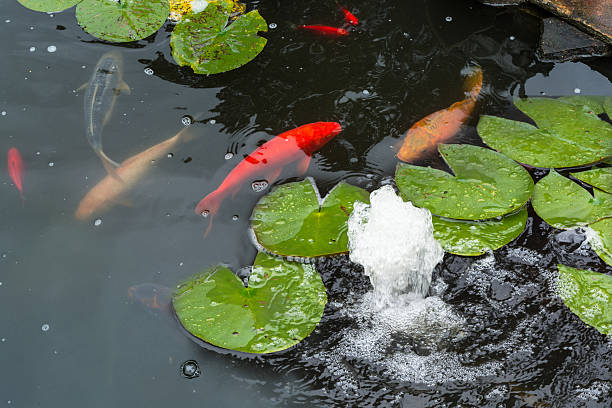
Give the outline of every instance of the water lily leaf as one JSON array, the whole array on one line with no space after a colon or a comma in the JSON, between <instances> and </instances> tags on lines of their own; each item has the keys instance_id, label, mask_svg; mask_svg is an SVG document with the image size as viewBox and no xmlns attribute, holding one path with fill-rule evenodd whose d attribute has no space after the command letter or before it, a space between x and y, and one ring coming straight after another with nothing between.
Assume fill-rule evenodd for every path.
<instances>
[{"instance_id":1,"label":"water lily leaf","mask_svg":"<svg viewBox=\"0 0 612 408\"><path fill-rule=\"evenodd\" d=\"M527 217L527 211L525 207L513 214L507 215L498 220L469 221L448 219L435 216L431 217L434 229L434 237L442 246L445 251L455 254L465 256L477 256L483 254L488 251L497 249L509 243L521 234L525 228Z\"/></svg>"},{"instance_id":2,"label":"water lily leaf","mask_svg":"<svg viewBox=\"0 0 612 408\"><path fill-rule=\"evenodd\" d=\"M483 140L490 146L517 161L535 167L552 168L580 166L594 163L608 157L612 149L612 125L602 120L589 108L558 100L545 98L532 98L515 101L515 105L535 121L539 127L535 127L530 124L492 116L482 116L478 124L478 131Z\"/></svg>"},{"instance_id":3,"label":"water lily leaf","mask_svg":"<svg viewBox=\"0 0 612 408\"><path fill-rule=\"evenodd\" d=\"M612 218L606 218L589 225L589 231L587 234L588 241L591 247L603 261L612 266Z\"/></svg>"},{"instance_id":4,"label":"water lily leaf","mask_svg":"<svg viewBox=\"0 0 612 408\"><path fill-rule=\"evenodd\" d=\"M488 219L504 215L516 211L526 203L533 190L533 180L526 170L508 157L489 149L471 145L446 145L440 144L438 149L456 176L453 176L445 171L399 163L396 170L395 178L401 197L417 206L429 209L433 214L453 219L474 220Z\"/></svg>"},{"instance_id":5,"label":"water lily leaf","mask_svg":"<svg viewBox=\"0 0 612 408\"><path fill-rule=\"evenodd\" d=\"M312 332L322 317L327 298L322 279L313 265L291 262L260 253L256 257L248 282L248 287L228 268L220 266L213 267L190 279L179 286L173 298L173 307L180 322L186 330L196 337L218 347L251 353L269 353L286 349L298 343Z\"/></svg>"},{"instance_id":6,"label":"water lily leaf","mask_svg":"<svg viewBox=\"0 0 612 408\"><path fill-rule=\"evenodd\" d=\"M302 257L309 258L348 252L347 221L356 200L369 204L369 195L367 191L355 186L342 182L335 186L321 203L318 191L312 179L281 185L259 200L253 211L251 218L251 226L256 240L267 252L286 257Z\"/></svg>"},{"instance_id":7,"label":"water lily leaf","mask_svg":"<svg viewBox=\"0 0 612 408\"><path fill-rule=\"evenodd\" d=\"M587 270L581 270L562 265L558 265L559 274L558 285L558 292L566 306L585 323L597 329L600 333L612 336L612 276Z\"/></svg>"},{"instance_id":8,"label":"water lily leaf","mask_svg":"<svg viewBox=\"0 0 612 408\"><path fill-rule=\"evenodd\" d=\"M126 42L138 40L149 36L158 30L165 22L169 14L169 5L168 0L123 0L119 1L99 0L84 0L77 6L76 15L78 22L87 33L104 40L114 42Z\"/></svg>"},{"instance_id":9,"label":"water lily leaf","mask_svg":"<svg viewBox=\"0 0 612 408\"><path fill-rule=\"evenodd\" d=\"M574 177L586 183L599 189L607 192L612 194L612 167L606 168L597 168L586 171L574 173L569 173Z\"/></svg>"},{"instance_id":10,"label":"water lily leaf","mask_svg":"<svg viewBox=\"0 0 612 408\"><path fill-rule=\"evenodd\" d=\"M82 0L18 0L18 2L27 8L35 11L46 12L59 12L74 6Z\"/></svg>"},{"instance_id":11,"label":"water lily leaf","mask_svg":"<svg viewBox=\"0 0 612 408\"><path fill-rule=\"evenodd\" d=\"M574 182L562 176L552 169L549 174L536 184L532 201L533 208L542 219L553 227L561 229L569 229L593 223L603 218L612 217L612 194L593 188L594 196Z\"/></svg>"},{"instance_id":12,"label":"water lily leaf","mask_svg":"<svg viewBox=\"0 0 612 408\"><path fill-rule=\"evenodd\" d=\"M575 105L579 106L583 106L587 108L595 114L598 115L604 112L604 104L606 100L606 96L566 96L558 98L558 100Z\"/></svg>"},{"instance_id":13,"label":"water lily leaf","mask_svg":"<svg viewBox=\"0 0 612 408\"><path fill-rule=\"evenodd\" d=\"M267 31L267 23L256 10L250 12L237 18L234 22L228 25L229 16L234 6L233 2L226 0L218 0L209 4L203 12L186 14L175 27L171 37L172 54L176 62L182 66L191 66L195 73L206 74L213 74L232 70L245 64L257 56L263 49L268 40L258 35L258 31Z\"/></svg>"}]
</instances>

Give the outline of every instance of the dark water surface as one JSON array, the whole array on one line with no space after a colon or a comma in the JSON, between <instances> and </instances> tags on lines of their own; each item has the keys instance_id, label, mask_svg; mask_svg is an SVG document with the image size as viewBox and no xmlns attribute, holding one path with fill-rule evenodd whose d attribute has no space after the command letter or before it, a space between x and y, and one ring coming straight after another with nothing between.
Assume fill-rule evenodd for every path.
<instances>
[{"instance_id":1,"label":"dark water surface","mask_svg":"<svg viewBox=\"0 0 612 408\"><path fill-rule=\"evenodd\" d=\"M337 120L345 130L314 156L307 175L314 177L323 193L344 178L372 191L393 173L396 162L389 148L414 121L463 97L460 70L470 62L482 66L485 80L480 112L520 118L510 103L513 95L612 95L612 61L603 59L557 65L538 62L535 56L539 20L518 11L487 7L471 1L353 1L349 5L361 21L347 38L331 39L293 30L292 24L338 24L343 19L333 1L254 1L246 3L279 27L266 34L268 45L256 59L238 70L214 76L198 76L174 63L170 54L168 25L146 40L121 46L102 43L83 32L76 23L73 9L51 15L29 11L12 0L0 2L0 153L17 146L25 159L24 206L6 172L0 183L0 406L40 407L158 407L381 406L432 407L610 407L612 403L612 342L573 315L552 292L556 262L612 273L586 245L580 233L552 230L532 213L526 230L514 243L488 256L469 258L448 255L435 272L433 292L465 320L462 339L419 347L417 335L410 335L384 350L394 362L398 354L411 358L402 370L366 358L334 352L356 320L344 311L370 287L358 268L341 258L319 263L330 301L318 330L302 343L283 353L255 358L198 346L183 334L167 309L149 310L130 300L127 289L136 284L152 283L169 287L212 264L224 262L236 270L252 263L256 252L247 235L249 213L261 194L245 188L221 208L209 237L203 238L205 222L192 212L197 202L216 187L243 156L278 133L308 122ZM104 149L114 160L123 160L178 133L183 115L202 116L190 129L193 139L176 147L172 156L157 161L126 201L100 216L101 225L74 220L73 214L82 196L106 174L86 140L81 85L88 80L99 57L113 48L124 56L124 80L132 87L131 95L119 95L112 119L104 130ZM180 363L192 359L200 363L201 377L189 380L179 374ZM462 131L454 142L481 143L472 124ZM297 176L293 168L286 168L279 183ZM418 164L443 165L434 154Z\"/></svg>"}]
</instances>

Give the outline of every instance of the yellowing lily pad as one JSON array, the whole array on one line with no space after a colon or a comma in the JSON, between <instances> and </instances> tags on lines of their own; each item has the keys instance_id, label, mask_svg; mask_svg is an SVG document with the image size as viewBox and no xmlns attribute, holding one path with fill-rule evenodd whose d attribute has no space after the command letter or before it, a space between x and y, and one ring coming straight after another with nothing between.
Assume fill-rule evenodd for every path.
<instances>
[{"instance_id":1,"label":"yellowing lily pad","mask_svg":"<svg viewBox=\"0 0 612 408\"><path fill-rule=\"evenodd\" d=\"M173 297L173 307L180 322L186 330L196 337L218 347L250 353L269 353L286 349L300 342L313 331L321 319L327 299L325 289L320 276L313 265L286 261L261 253L256 258L248 282L248 287L228 268L220 266L213 267L181 284Z\"/></svg>"},{"instance_id":2,"label":"yellowing lily pad","mask_svg":"<svg viewBox=\"0 0 612 408\"><path fill-rule=\"evenodd\" d=\"M558 283L558 292L566 306L585 323L597 329L600 333L612 336L612 276L587 270L581 270L562 265L558 265L559 274Z\"/></svg>"},{"instance_id":3,"label":"yellowing lily pad","mask_svg":"<svg viewBox=\"0 0 612 408\"><path fill-rule=\"evenodd\" d=\"M478 124L478 131L483 140L490 146L517 161L534 167L553 168L580 166L595 163L609 156L612 149L612 125L600 119L592 108L597 106L596 102L590 100L588 106L576 105L567 101L545 98L531 98L515 101L515 105L534 120L538 126L537 128L527 123L490 116L482 116Z\"/></svg>"},{"instance_id":4,"label":"yellowing lily pad","mask_svg":"<svg viewBox=\"0 0 612 408\"><path fill-rule=\"evenodd\" d=\"M533 190L533 180L524 168L509 158L492 150L472 145L441 145L438 149L456 176L451 175L445 171L406 164L398 164L396 171L395 178L401 197L417 206L426 208L436 215L449 218L467 220L480 220L493 218L514 212L523 206L530 197Z\"/></svg>"},{"instance_id":5,"label":"yellowing lily pad","mask_svg":"<svg viewBox=\"0 0 612 408\"><path fill-rule=\"evenodd\" d=\"M46 12L59 12L74 6L82 0L18 0L18 2L27 8L35 11Z\"/></svg>"},{"instance_id":6,"label":"yellowing lily pad","mask_svg":"<svg viewBox=\"0 0 612 408\"><path fill-rule=\"evenodd\" d=\"M268 252L285 257L302 257L309 258L348 252L347 221L356 200L369 204L369 195L367 191L355 186L342 182L335 186L321 203L316 185L310 178L303 181L281 185L259 200L252 213L251 224L256 241Z\"/></svg>"}]
</instances>

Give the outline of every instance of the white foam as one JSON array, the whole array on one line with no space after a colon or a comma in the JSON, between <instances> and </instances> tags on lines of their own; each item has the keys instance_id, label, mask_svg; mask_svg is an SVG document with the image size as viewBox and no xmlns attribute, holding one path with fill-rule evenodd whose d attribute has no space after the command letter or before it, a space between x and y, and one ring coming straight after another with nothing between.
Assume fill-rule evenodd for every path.
<instances>
[{"instance_id":1,"label":"white foam","mask_svg":"<svg viewBox=\"0 0 612 408\"><path fill-rule=\"evenodd\" d=\"M409 202L405 202L394 193L393 187L386 185L370 194L370 206L360 202L354 203L354 209L349 218L348 225L349 248L351 261L361 264L370 280L379 299L379 305L393 303L393 298L402 293L414 293L425 297L429 288L433 269L442 260L444 252L439 243L434 239L431 215L428 210L415 207Z\"/></svg>"}]
</instances>

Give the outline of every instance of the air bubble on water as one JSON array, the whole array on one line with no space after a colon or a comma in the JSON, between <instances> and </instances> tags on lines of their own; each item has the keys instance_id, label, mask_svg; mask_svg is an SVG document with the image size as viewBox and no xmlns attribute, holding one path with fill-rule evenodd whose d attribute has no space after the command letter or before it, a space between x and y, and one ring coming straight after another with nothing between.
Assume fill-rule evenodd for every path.
<instances>
[{"instance_id":1,"label":"air bubble on water","mask_svg":"<svg viewBox=\"0 0 612 408\"><path fill-rule=\"evenodd\" d=\"M153 69L152 69L148 67L144 69L144 73L149 76L154 74L154 73Z\"/></svg>"},{"instance_id":2,"label":"air bubble on water","mask_svg":"<svg viewBox=\"0 0 612 408\"><path fill-rule=\"evenodd\" d=\"M12 21L10 19L6 19L5 22L5 23L9 23Z\"/></svg>"},{"instance_id":3,"label":"air bubble on water","mask_svg":"<svg viewBox=\"0 0 612 408\"><path fill-rule=\"evenodd\" d=\"M448 22L450 22L454 19L450 16L446 16L448 17L445 17L445 21Z\"/></svg>"},{"instance_id":4,"label":"air bubble on water","mask_svg":"<svg viewBox=\"0 0 612 408\"><path fill-rule=\"evenodd\" d=\"M227 153L226 153L224 157L226 161L227 160L228 160L232 158L233 157L233 153L229 152Z\"/></svg>"},{"instance_id":5,"label":"air bubble on water","mask_svg":"<svg viewBox=\"0 0 612 408\"><path fill-rule=\"evenodd\" d=\"M274 29L277 28L277 24L275 23L270 23L269 26L270 29Z\"/></svg>"},{"instance_id":6,"label":"air bubble on water","mask_svg":"<svg viewBox=\"0 0 612 408\"><path fill-rule=\"evenodd\" d=\"M185 264L183 262L179 262L178 266L179 265L181 267Z\"/></svg>"},{"instance_id":7,"label":"air bubble on water","mask_svg":"<svg viewBox=\"0 0 612 408\"><path fill-rule=\"evenodd\" d=\"M365 95L369 95L370 93L370 91L366 89L361 92Z\"/></svg>"},{"instance_id":8,"label":"air bubble on water","mask_svg":"<svg viewBox=\"0 0 612 408\"><path fill-rule=\"evenodd\" d=\"M54 162L49 162L48 165L50 167L54 167L55 162L54 164Z\"/></svg>"},{"instance_id":9,"label":"air bubble on water","mask_svg":"<svg viewBox=\"0 0 612 408\"><path fill-rule=\"evenodd\" d=\"M57 48L56 46L52 45L51 45L47 47L47 51L51 53L56 52Z\"/></svg>"},{"instance_id":10,"label":"air bubble on water","mask_svg":"<svg viewBox=\"0 0 612 408\"><path fill-rule=\"evenodd\" d=\"M268 180L257 180L253 182L251 186L253 191L255 192L259 192L263 191L267 188L269 184L267 181Z\"/></svg>"},{"instance_id":11,"label":"air bubble on water","mask_svg":"<svg viewBox=\"0 0 612 408\"><path fill-rule=\"evenodd\" d=\"M188 126L192 124L194 120L193 119L190 115L185 115L181 118L181 122L184 126Z\"/></svg>"},{"instance_id":12,"label":"air bubble on water","mask_svg":"<svg viewBox=\"0 0 612 408\"><path fill-rule=\"evenodd\" d=\"M575 88L574 91L575 94L579 94L581 93L581 89L579 88Z\"/></svg>"},{"instance_id":13,"label":"air bubble on water","mask_svg":"<svg viewBox=\"0 0 612 408\"><path fill-rule=\"evenodd\" d=\"M511 36L508 38L512 41L516 40L515 39L515 36Z\"/></svg>"},{"instance_id":14,"label":"air bubble on water","mask_svg":"<svg viewBox=\"0 0 612 408\"><path fill-rule=\"evenodd\" d=\"M204 210L201 214L201 215L203 218L207 218L209 216L210 212L209 210Z\"/></svg>"},{"instance_id":15,"label":"air bubble on water","mask_svg":"<svg viewBox=\"0 0 612 408\"><path fill-rule=\"evenodd\" d=\"M233 215L232 218L233 221L235 221L239 220L239 216L237 215Z\"/></svg>"},{"instance_id":16,"label":"air bubble on water","mask_svg":"<svg viewBox=\"0 0 612 408\"><path fill-rule=\"evenodd\" d=\"M191 379L198 377L201 373L201 371L199 367L197 362L194 360L189 360L184 362L181 366L181 375L186 378Z\"/></svg>"},{"instance_id":17,"label":"air bubble on water","mask_svg":"<svg viewBox=\"0 0 612 408\"><path fill-rule=\"evenodd\" d=\"M546 96L546 92L542 91L540 91L540 95L544 96L545 94Z\"/></svg>"},{"instance_id":18,"label":"air bubble on water","mask_svg":"<svg viewBox=\"0 0 612 408\"><path fill-rule=\"evenodd\" d=\"M208 122L211 124L215 124L216 122L216 120L214 119L212 119Z\"/></svg>"},{"instance_id":19,"label":"air bubble on water","mask_svg":"<svg viewBox=\"0 0 612 408\"><path fill-rule=\"evenodd\" d=\"M7 114L7 112L6 111L2 111L0 114L3 116L6 116Z\"/></svg>"},{"instance_id":20,"label":"air bubble on water","mask_svg":"<svg viewBox=\"0 0 612 408\"><path fill-rule=\"evenodd\" d=\"M170 152L167 154L168 159L169 158L173 158L174 156L174 154Z\"/></svg>"},{"instance_id":21,"label":"air bubble on water","mask_svg":"<svg viewBox=\"0 0 612 408\"><path fill-rule=\"evenodd\" d=\"M3 259L6 258L7 258L7 254L6 253L2 253L1 256Z\"/></svg>"},{"instance_id":22,"label":"air bubble on water","mask_svg":"<svg viewBox=\"0 0 612 408\"><path fill-rule=\"evenodd\" d=\"M81 68L84 69L86 68L86 65L82 65Z\"/></svg>"},{"instance_id":23,"label":"air bubble on water","mask_svg":"<svg viewBox=\"0 0 612 408\"><path fill-rule=\"evenodd\" d=\"M96 227L101 225L102 223L102 219L100 218L96 218L98 219L95 219L93 224L95 225L93 226L97 226Z\"/></svg>"},{"instance_id":24,"label":"air bubble on water","mask_svg":"<svg viewBox=\"0 0 612 408\"><path fill-rule=\"evenodd\" d=\"M30 53L31 52L35 52L36 51L36 47L33 46L29 48Z\"/></svg>"},{"instance_id":25,"label":"air bubble on water","mask_svg":"<svg viewBox=\"0 0 612 408\"><path fill-rule=\"evenodd\" d=\"M49 324L46 323L41 326L41 329L43 332L47 332L50 328Z\"/></svg>"}]
</instances>

